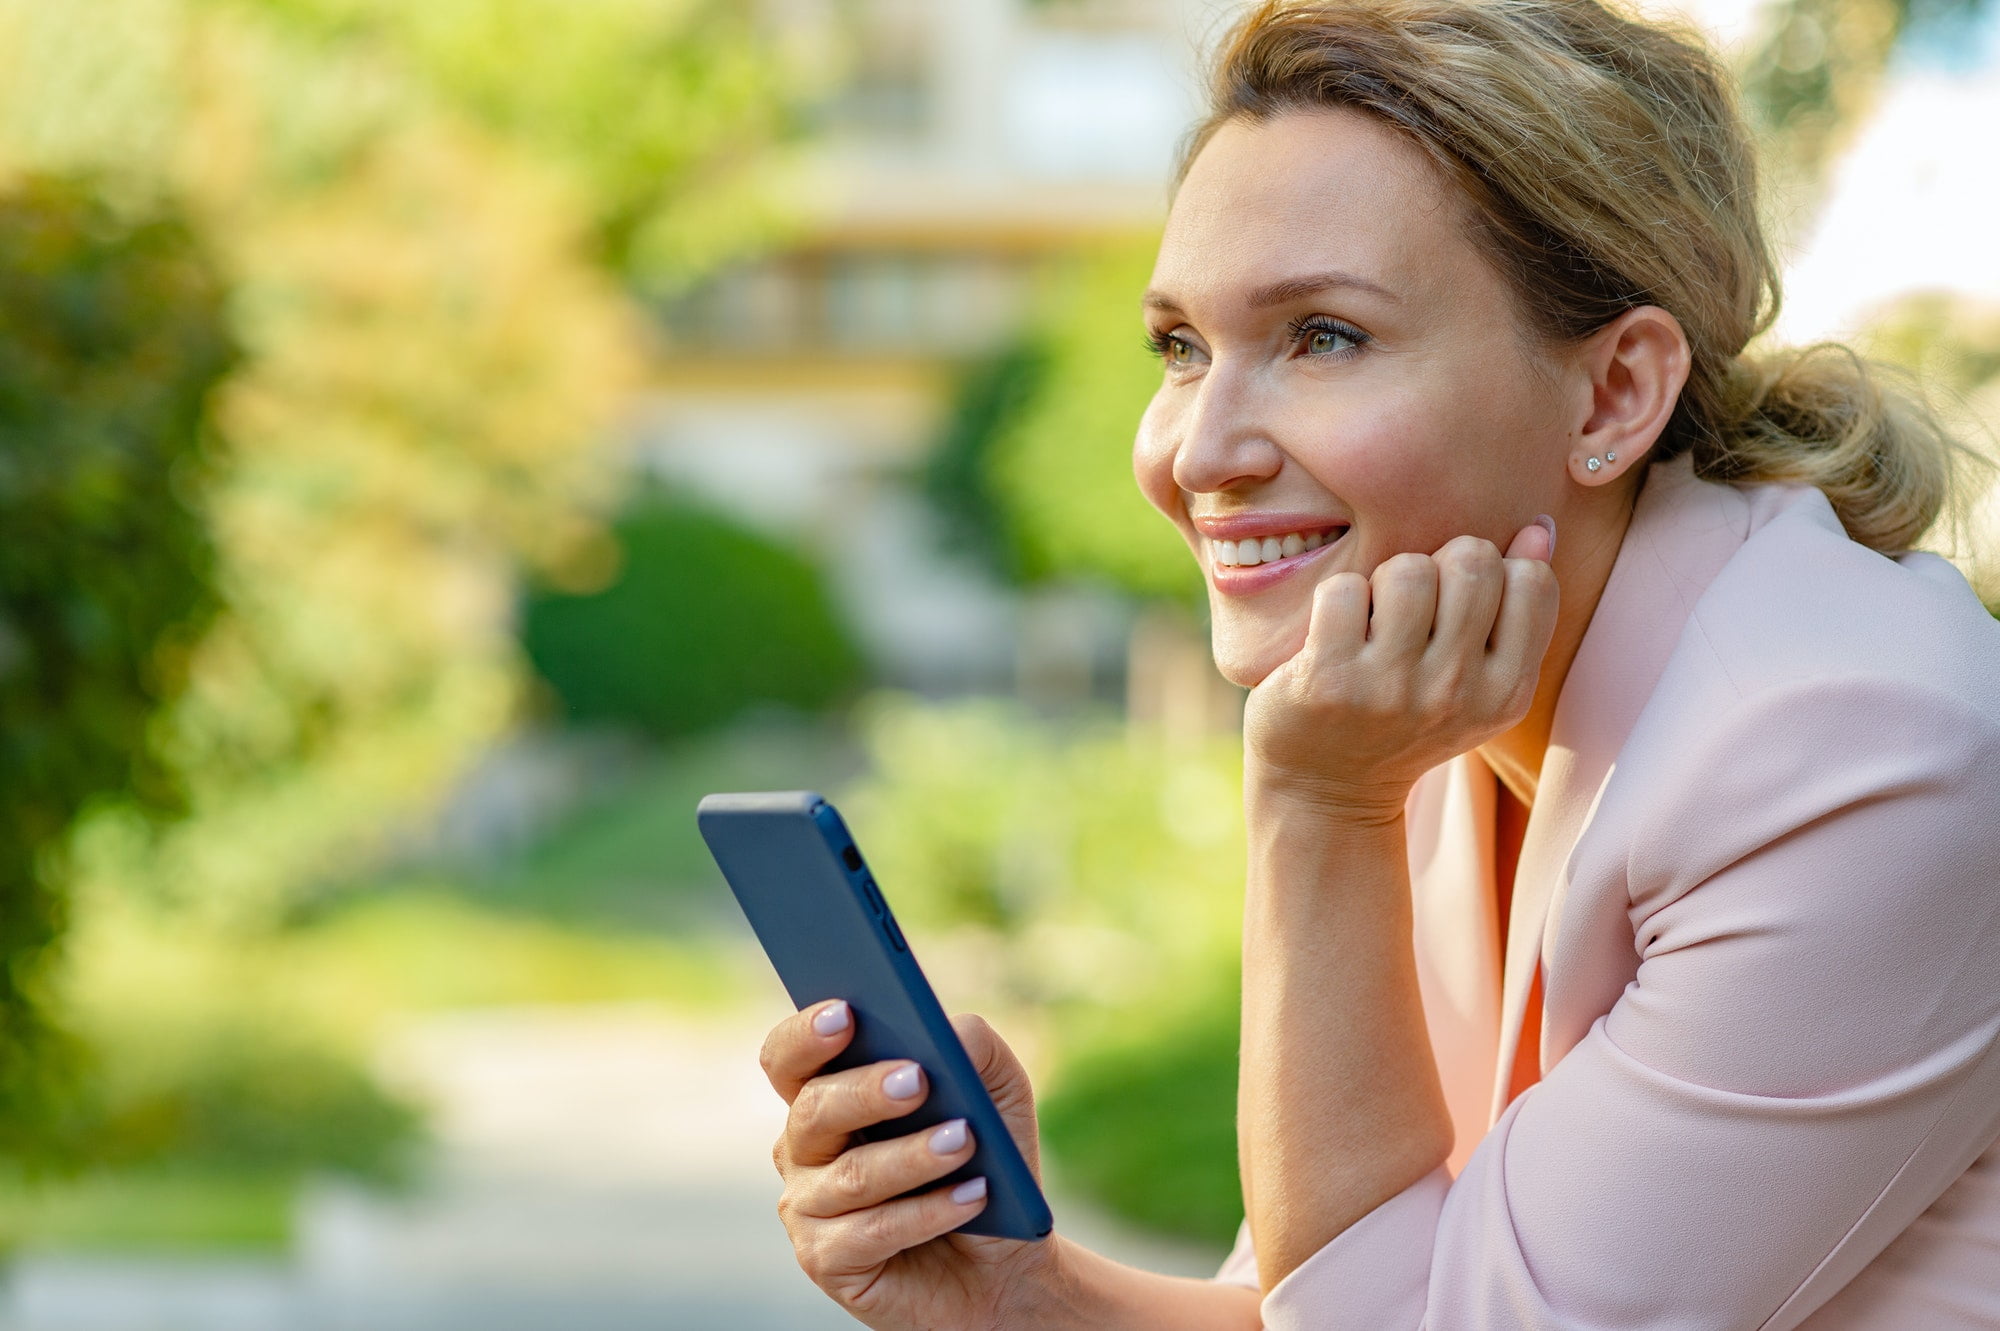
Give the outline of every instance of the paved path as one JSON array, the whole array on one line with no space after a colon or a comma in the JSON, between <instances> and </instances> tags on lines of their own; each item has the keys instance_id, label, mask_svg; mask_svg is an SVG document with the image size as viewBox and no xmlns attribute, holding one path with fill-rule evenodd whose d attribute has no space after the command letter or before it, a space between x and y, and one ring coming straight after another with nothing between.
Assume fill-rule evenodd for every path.
<instances>
[{"instance_id":1,"label":"paved path","mask_svg":"<svg viewBox=\"0 0 2000 1331\"><path fill-rule=\"evenodd\" d=\"M439 1141L434 1170L419 1193L398 1201L333 1182L311 1187L303 1202L291 1261L147 1261L28 1253L17 1263L0 1298L0 1327L8 1331L591 1331L833 1331L855 1327L799 1272L774 1210L780 1184L768 1161L785 1109L755 1066L764 1016L701 1023L637 1007L498 1011L431 1019L408 1030L382 1053L384 1073L432 1102ZM1051 1182L1050 1199L1064 1234L1148 1269L1206 1276L1222 1255L1205 1247L1147 1241L1092 1213Z\"/></svg>"}]
</instances>

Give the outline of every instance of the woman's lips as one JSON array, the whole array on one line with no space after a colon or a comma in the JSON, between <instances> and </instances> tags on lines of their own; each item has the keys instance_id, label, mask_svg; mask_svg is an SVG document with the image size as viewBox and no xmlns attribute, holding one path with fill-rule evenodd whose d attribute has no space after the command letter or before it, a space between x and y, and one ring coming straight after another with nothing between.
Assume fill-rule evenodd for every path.
<instances>
[{"instance_id":1,"label":"woman's lips","mask_svg":"<svg viewBox=\"0 0 2000 1331\"><path fill-rule=\"evenodd\" d=\"M1228 566L1210 561L1209 575L1216 589L1226 594L1239 595L1253 594L1267 589L1340 546L1352 527L1342 528L1338 535L1317 548L1271 562L1248 566Z\"/></svg>"}]
</instances>

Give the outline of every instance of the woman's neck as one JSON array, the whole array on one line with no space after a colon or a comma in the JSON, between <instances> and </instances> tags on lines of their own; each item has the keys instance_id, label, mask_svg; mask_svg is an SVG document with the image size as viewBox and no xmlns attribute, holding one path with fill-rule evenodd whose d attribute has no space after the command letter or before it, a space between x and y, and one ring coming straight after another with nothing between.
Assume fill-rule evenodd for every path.
<instances>
[{"instance_id":1,"label":"woman's neck","mask_svg":"<svg viewBox=\"0 0 2000 1331\"><path fill-rule=\"evenodd\" d=\"M1606 585L1629 526L1637 494L1636 486L1621 502L1593 505L1597 512L1579 505L1557 518L1559 540L1553 562L1562 595L1556 628L1544 658L1532 704L1521 722L1475 749L1505 786L1524 806L1533 807L1562 687Z\"/></svg>"}]
</instances>

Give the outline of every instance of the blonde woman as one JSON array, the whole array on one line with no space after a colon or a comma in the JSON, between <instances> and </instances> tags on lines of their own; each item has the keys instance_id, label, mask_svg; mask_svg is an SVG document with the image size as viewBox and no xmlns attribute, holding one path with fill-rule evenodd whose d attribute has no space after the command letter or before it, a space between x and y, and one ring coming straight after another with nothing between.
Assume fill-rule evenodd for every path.
<instances>
[{"instance_id":1,"label":"blonde woman","mask_svg":"<svg viewBox=\"0 0 2000 1331\"><path fill-rule=\"evenodd\" d=\"M941 1188L892 1201L960 1164L973 1144L911 1136L857 1147L849 1133L921 1103L922 1074L880 1066L817 1075L845 1040L840 1004L816 1005L771 1032L764 1065L792 1111L774 1157L786 1184L780 1210L805 1270L855 1317L875 1328L1708 1328L1927 1331L2000 1326L2000 630L1950 563L1910 548L1948 506L1957 447L1862 360L1838 348L1746 359L1778 302L1748 144L1723 75L1697 41L1582 0L1266 3L1232 32L1180 179L1143 314L1164 376L1134 449L1140 487L1185 538L1208 580L1218 667L1250 690L1244 730L1248 832L1239 1149L1247 1216L1234 1253L1211 1282L1139 1273L1058 1237L1035 1245L949 1233L982 1204ZM1037 1141L1028 1085L1002 1041L975 1016L959 1025L1032 1161Z\"/></svg>"}]
</instances>

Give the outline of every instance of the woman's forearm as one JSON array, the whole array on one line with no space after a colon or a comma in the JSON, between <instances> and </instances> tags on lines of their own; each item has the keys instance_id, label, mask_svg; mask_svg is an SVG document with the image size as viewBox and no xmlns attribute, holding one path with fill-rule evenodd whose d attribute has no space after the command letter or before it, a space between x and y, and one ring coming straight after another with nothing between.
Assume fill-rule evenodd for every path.
<instances>
[{"instance_id":1,"label":"woman's forearm","mask_svg":"<svg viewBox=\"0 0 2000 1331\"><path fill-rule=\"evenodd\" d=\"M1256 1331L1261 1325L1261 1292L1246 1286L1199 1279L1164 1275L1131 1267L1057 1236L1052 1241L1065 1243L1064 1265L1067 1275L1060 1308L1040 1309L1034 1315L1033 1331L1205 1331Z\"/></svg>"},{"instance_id":2,"label":"woman's forearm","mask_svg":"<svg viewBox=\"0 0 2000 1331\"><path fill-rule=\"evenodd\" d=\"M1426 1030L1415 966L1408 870L1402 818L1354 818L1291 794L1266 791L1246 781L1249 851L1243 953L1243 1004L1238 1116L1239 1152L1248 1219L1264 1292L1367 1213L1427 1174L1450 1155L1453 1130Z\"/></svg>"}]
</instances>

